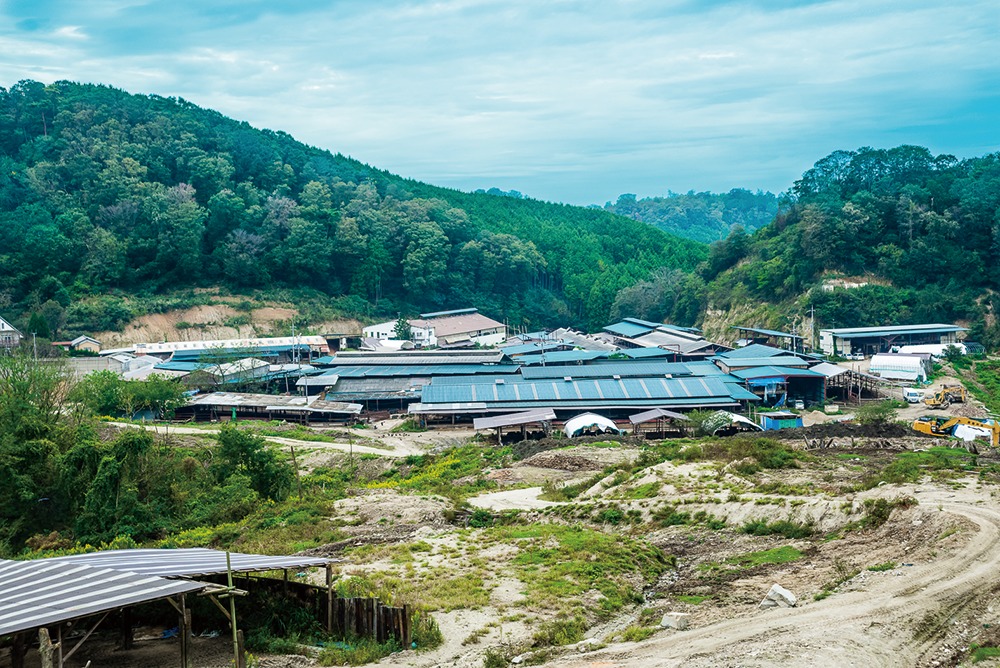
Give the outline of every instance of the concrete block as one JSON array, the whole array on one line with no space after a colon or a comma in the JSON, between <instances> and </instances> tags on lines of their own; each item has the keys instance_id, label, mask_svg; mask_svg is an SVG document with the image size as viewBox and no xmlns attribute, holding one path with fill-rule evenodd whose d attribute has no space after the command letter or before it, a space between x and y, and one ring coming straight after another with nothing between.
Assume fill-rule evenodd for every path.
<instances>
[{"instance_id":1,"label":"concrete block","mask_svg":"<svg viewBox=\"0 0 1000 668\"><path fill-rule=\"evenodd\" d=\"M689 618L689 613L677 612L668 612L663 617L660 625L664 628L672 628L678 630L684 630L688 628Z\"/></svg>"},{"instance_id":2,"label":"concrete block","mask_svg":"<svg viewBox=\"0 0 1000 668\"><path fill-rule=\"evenodd\" d=\"M770 600L783 607L794 607L797 603L797 598L793 593L777 584L773 584L764 600Z\"/></svg>"}]
</instances>

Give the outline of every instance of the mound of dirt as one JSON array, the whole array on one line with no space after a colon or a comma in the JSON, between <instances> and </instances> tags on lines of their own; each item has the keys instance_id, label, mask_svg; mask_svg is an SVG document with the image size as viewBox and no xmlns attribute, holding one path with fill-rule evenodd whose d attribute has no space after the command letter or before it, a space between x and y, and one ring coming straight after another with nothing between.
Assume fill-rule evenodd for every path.
<instances>
[{"instance_id":1,"label":"mound of dirt","mask_svg":"<svg viewBox=\"0 0 1000 668\"><path fill-rule=\"evenodd\" d=\"M794 429L784 429L768 433L768 436L779 439L824 438L879 438L883 439L913 437L923 435L913 430L908 426L896 423L873 425L863 425L845 422L833 422Z\"/></svg>"},{"instance_id":2,"label":"mound of dirt","mask_svg":"<svg viewBox=\"0 0 1000 668\"><path fill-rule=\"evenodd\" d=\"M520 462L517 466L527 466L566 471L577 471L600 470L604 467L603 463L584 457L551 452L549 453L540 453Z\"/></svg>"}]
</instances>

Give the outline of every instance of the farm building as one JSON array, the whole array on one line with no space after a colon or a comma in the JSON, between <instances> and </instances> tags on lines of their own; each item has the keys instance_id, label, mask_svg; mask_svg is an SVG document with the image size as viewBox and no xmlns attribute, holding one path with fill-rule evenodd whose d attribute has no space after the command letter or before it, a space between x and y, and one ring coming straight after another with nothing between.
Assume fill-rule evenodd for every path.
<instances>
[{"instance_id":1,"label":"farm building","mask_svg":"<svg viewBox=\"0 0 1000 668\"><path fill-rule=\"evenodd\" d=\"M803 426L803 422L802 417L795 413L787 411L773 411L775 412L761 413L759 415L760 424L764 431L770 431L791 428L798 428Z\"/></svg>"},{"instance_id":2,"label":"farm building","mask_svg":"<svg viewBox=\"0 0 1000 668\"><path fill-rule=\"evenodd\" d=\"M21 343L22 334L8 322L0 317L0 349L10 350L17 347Z\"/></svg>"},{"instance_id":3,"label":"farm building","mask_svg":"<svg viewBox=\"0 0 1000 668\"><path fill-rule=\"evenodd\" d=\"M959 335L968 330L957 325L939 324L929 324L877 327L826 329L820 330L820 349L827 355L846 355L854 353L860 353L866 356L883 352L888 352L894 347L918 344L946 344L957 343Z\"/></svg>"},{"instance_id":4,"label":"farm building","mask_svg":"<svg viewBox=\"0 0 1000 668\"><path fill-rule=\"evenodd\" d=\"M893 380L904 380L910 382L926 382L932 366L932 361L930 353L918 354L907 354L879 353L871 357L869 368L869 373L877 377Z\"/></svg>"},{"instance_id":5,"label":"farm building","mask_svg":"<svg viewBox=\"0 0 1000 668\"><path fill-rule=\"evenodd\" d=\"M804 338L796 334L761 328L751 327L734 326L733 329L737 330L737 334L740 338L736 342L738 347L743 347L753 344L771 345L796 352L804 352Z\"/></svg>"},{"instance_id":6,"label":"farm building","mask_svg":"<svg viewBox=\"0 0 1000 668\"><path fill-rule=\"evenodd\" d=\"M70 341L53 342L52 346L60 347L68 351L85 351L91 353L100 353L101 349L101 342L87 336L81 335Z\"/></svg>"},{"instance_id":7,"label":"farm building","mask_svg":"<svg viewBox=\"0 0 1000 668\"><path fill-rule=\"evenodd\" d=\"M507 337L507 330L504 324L481 314L474 308L421 314L420 318L407 320L411 330L411 339L419 347L469 347L477 345L484 347L492 347L503 343ZM383 339L394 339L397 321L393 320L365 327L363 333L364 338Z\"/></svg>"}]
</instances>

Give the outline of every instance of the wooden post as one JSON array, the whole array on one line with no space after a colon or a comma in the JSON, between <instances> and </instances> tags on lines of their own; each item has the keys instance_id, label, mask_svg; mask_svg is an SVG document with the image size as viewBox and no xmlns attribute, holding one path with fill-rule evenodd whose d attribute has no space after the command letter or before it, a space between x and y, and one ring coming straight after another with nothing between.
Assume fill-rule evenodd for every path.
<instances>
[{"instance_id":1,"label":"wooden post","mask_svg":"<svg viewBox=\"0 0 1000 668\"><path fill-rule=\"evenodd\" d=\"M41 668L54 668L53 659L53 645L47 628L39 628L38 634L39 636L39 644L40 664Z\"/></svg>"},{"instance_id":2,"label":"wooden post","mask_svg":"<svg viewBox=\"0 0 1000 668\"><path fill-rule=\"evenodd\" d=\"M120 647L123 651L132 649L134 638L132 626L132 608L123 608L121 612L120 625Z\"/></svg>"},{"instance_id":3,"label":"wooden post","mask_svg":"<svg viewBox=\"0 0 1000 668\"><path fill-rule=\"evenodd\" d=\"M179 628L181 663L181 668L191 668L192 664L190 654L191 617L190 612L186 606L186 599L185 594L179 594Z\"/></svg>"},{"instance_id":4,"label":"wooden post","mask_svg":"<svg viewBox=\"0 0 1000 668\"><path fill-rule=\"evenodd\" d=\"M247 668L246 656L244 640L244 634L242 630L238 630L237 633L238 659L238 663L237 668Z\"/></svg>"},{"instance_id":5,"label":"wooden post","mask_svg":"<svg viewBox=\"0 0 1000 668\"><path fill-rule=\"evenodd\" d=\"M412 610L410 604L404 604L402 611L402 641L403 649L410 649L412 641L411 624Z\"/></svg>"},{"instance_id":6,"label":"wooden post","mask_svg":"<svg viewBox=\"0 0 1000 668\"><path fill-rule=\"evenodd\" d=\"M327 614L327 631L332 634L333 630L333 589L332 564L326 564L326 576L327 598L326 604Z\"/></svg>"},{"instance_id":7,"label":"wooden post","mask_svg":"<svg viewBox=\"0 0 1000 668\"><path fill-rule=\"evenodd\" d=\"M24 668L24 657L27 650L27 645L25 635L22 633L18 633L13 638L11 650L11 668Z\"/></svg>"}]
</instances>

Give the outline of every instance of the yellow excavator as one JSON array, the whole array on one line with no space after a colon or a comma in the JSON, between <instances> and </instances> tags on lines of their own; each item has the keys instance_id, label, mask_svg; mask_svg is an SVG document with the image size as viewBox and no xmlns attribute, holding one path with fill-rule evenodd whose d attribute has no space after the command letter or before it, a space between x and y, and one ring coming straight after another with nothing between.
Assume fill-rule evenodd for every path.
<instances>
[{"instance_id":1,"label":"yellow excavator","mask_svg":"<svg viewBox=\"0 0 1000 668\"><path fill-rule=\"evenodd\" d=\"M945 385L933 394L924 398L924 403L928 408L937 409L945 409L949 407L951 403L959 402L963 403L968 400L968 392L962 385Z\"/></svg>"},{"instance_id":2,"label":"yellow excavator","mask_svg":"<svg viewBox=\"0 0 1000 668\"><path fill-rule=\"evenodd\" d=\"M980 437L988 437L993 448L1000 448L1000 423L990 418L950 417L942 417L924 416L913 422L912 428L916 431L933 436L945 438L955 436L967 441L970 452L976 452L974 444ZM971 440L966 437L973 436Z\"/></svg>"}]
</instances>

